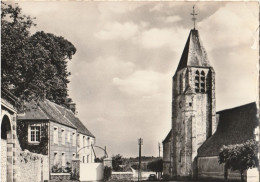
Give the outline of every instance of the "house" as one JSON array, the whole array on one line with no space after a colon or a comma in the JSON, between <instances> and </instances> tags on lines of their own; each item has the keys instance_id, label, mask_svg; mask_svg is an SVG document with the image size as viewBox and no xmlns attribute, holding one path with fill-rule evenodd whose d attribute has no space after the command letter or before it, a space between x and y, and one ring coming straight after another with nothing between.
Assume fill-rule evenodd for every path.
<instances>
[{"instance_id":1,"label":"house","mask_svg":"<svg viewBox=\"0 0 260 182\"><path fill-rule=\"evenodd\" d=\"M164 175L170 178L180 178L189 179L202 178L220 178L224 179L224 166L218 164L217 156L222 146L230 144L239 144L255 137L254 132L258 125L257 111L256 104L252 103L222 111L216 113L215 80L215 72L208 59L206 51L202 45L199 35L199 31L194 28L190 32L186 43L179 63L176 71L173 77L172 86L172 129L165 139L163 143L164 152L163 153L164 167L163 171ZM237 179L238 175L234 172L229 172L229 179Z\"/></svg>"},{"instance_id":2,"label":"house","mask_svg":"<svg viewBox=\"0 0 260 182\"><path fill-rule=\"evenodd\" d=\"M172 130L170 130L170 131L166 137L163 141L162 144L163 142L163 172L164 172L163 174L165 179L169 179L173 176L171 175L172 173L172 168L171 164L172 166L171 160L172 162L172 154L171 156L173 148L171 147L173 146L172 143Z\"/></svg>"},{"instance_id":3,"label":"house","mask_svg":"<svg viewBox=\"0 0 260 182\"><path fill-rule=\"evenodd\" d=\"M72 159L75 159L77 157L79 150L84 151L83 147L87 145L89 140L89 145L94 144L95 138L74 114L75 111L74 106L73 111L62 106L56 104L46 99L44 100L35 102L35 101L28 102L25 106L25 110L23 114L19 114L17 127L18 137L21 147L24 151L26 149L32 152L41 154L49 156L49 172L66 172L66 167L70 166ZM82 157L81 161L85 162L83 157L88 155L91 157L92 152L90 146L84 153L82 152ZM89 162L93 162L93 160Z\"/></svg>"}]
</instances>

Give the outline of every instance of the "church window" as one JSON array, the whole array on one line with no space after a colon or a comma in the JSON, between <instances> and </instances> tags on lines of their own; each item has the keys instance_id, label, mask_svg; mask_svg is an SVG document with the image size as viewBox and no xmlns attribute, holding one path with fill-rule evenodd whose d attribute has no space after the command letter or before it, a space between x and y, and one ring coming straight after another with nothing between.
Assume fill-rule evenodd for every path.
<instances>
[{"instance_id":1,"label":"church window","mask_svg":"<svg viewBox=\"0 0 260 182\"><path fill-rule=\"evenodd\" d=\"M200 87L199 89L200 85L200 74L198 70L197 70L195 74L195 91L197 94L200 90Z\"/></svg>"},{"instance_id":2,"label":"church window","mask_svg":"<svg viewBox=\"0 0 260 182\"><path fill-rule=\"evenodd\" d=\"M181 163L181 153L182 151L180 149L179 154L179 163Z\"/></svg>"},{"instance_id":3,"label":"church window","mask_svg":"<svg viewBox=\"0 0 260 182\"><path fill-rule=\"evenodd\" d=\"M203 70L201 73L200 82L201 92L205 92L205 73Z\"/></svg>"},{"instance_id":4,"label":"church window","mask_svg":"<svg viewBox=\"0 0 260 182\"><path fill-rule=\"evenodd\" d=\"M189 104L190 108L192 105L191 101Z\"/></svg>"},{"instance_id":5,"label":"church window","mask_svg":"<svg viewBox=\"0 0 260 182\"><path fill-rule=\"evenodd\" d=\"M183 83L182 78L182 74L180 74L179 79L179 92L181 95L182 91Z\"/></svg>"}]
</instances>

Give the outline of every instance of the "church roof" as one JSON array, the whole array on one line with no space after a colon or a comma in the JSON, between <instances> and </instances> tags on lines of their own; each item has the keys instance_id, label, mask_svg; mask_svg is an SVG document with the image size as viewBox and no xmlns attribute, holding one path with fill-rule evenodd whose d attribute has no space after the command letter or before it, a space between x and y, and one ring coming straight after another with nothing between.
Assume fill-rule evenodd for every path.
<instances>
[{"instance_id":1,"label":"church roof","mask_svg":"<svg viewBox=\"0 0 260 182\"><path fill-rule=\"evenodd\" d=\"M37 121L46 120L50 120L69 127L76 128L79 133L84 134L88 136L94 137L94 136L85 126L73 113L72 111L62 106L56 104L46 99L45 100L39 101L38 102L32 101L28 103L25 104L25 110L24 114L19 114L18 116L18 120L32 120Z\"/></svg>"},{"instance_id":2,"label":"church roof","mask_svg":"<svg viewBox=\"0 0 260 182\"><path fill-rule=\"evenodd\" d=\"M217 112L219 119L218 127L215 133L206 141L204 143L198 150L198 156L218 156L220 150L223 145L240 144L245 142L250 139L254 139L254 131L258 124L257 110L256 103L254 102L248 104L233 108Z\"/></svg>"},{"instance_id":3,"label":"church roof","mask_svg":"<svg viewBox=\"0 0 260 182\"><path fill-rule=\"evenodd\" d=\"M189 36L187 41L183 52L178 66L177 69L177 71L181 70L183 68L188 66L201 67L211 67L208 60L206 51L205 50L202 45L202 43L199 38L199 34L198 30L194 29L193 28L190 32Z\"/></svg>"},{"instance_id":4,"label":"church roof","mask_svg":"<svg viewBox=\"0 0 260 182\"><path fill-rule=\"evenodd\" d=\"M162 143L164 144L165 143L169 142L171 140L172 136L172 128L166 137L163 141Z\"/></svg>"}]
</instances>

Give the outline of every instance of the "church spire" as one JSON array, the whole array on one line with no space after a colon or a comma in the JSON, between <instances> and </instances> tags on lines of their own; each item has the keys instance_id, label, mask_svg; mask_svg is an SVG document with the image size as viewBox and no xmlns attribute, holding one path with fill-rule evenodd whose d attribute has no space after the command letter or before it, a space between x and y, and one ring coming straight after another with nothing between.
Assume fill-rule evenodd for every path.
<instances>
[{"instance_id":1,"label":"church spire","mask_svg":"<svg viewBox=\"0 0 260 182\"><path fill-rule=\"evenodd\" d=\"M203 46L202 47L202 43L199 38L199 34L198 30L195 29L196 21L196 17L195 17L197 14L194 9L195 6L193 6L193 12L190 14L194 17L192 19L194 22L194 28L192 29L191 30L187 41L180 60L177 70L178 71L185 67L191 66L196 67L211 67L208 59L207 54Z\"/></svg>"},{"instance_id":2,"label":"church spire","mask_svg":"<svg viewBox=\"0 0 260 182\"><path fill-rule=\"evenodd\" d=\"M185 67L191 66L192 67L211 67L208 59L207 54L199 38L199 34L198 30L194 29L193 28L190 32L189 36L182 54L177 70L178 71Z\"/></svg>"}]
</instances>

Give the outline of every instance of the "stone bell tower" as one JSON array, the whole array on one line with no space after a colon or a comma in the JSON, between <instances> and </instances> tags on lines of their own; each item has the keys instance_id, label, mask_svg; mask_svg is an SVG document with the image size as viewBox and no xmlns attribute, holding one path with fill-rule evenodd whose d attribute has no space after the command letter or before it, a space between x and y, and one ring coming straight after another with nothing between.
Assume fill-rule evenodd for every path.
<instances>
[{"instance_id":1,"label":"stone bell tower","mask_svg":"<svg viewBox=\"0 0 260 182\"><path fill-rule=\"evenodd\" d=\"M206 51L205 51L199 38L199 32L194 28L190 32L178 66L173 78L172 101L172 122L173 150L172 154L173 159L172 164L172 176L179 178L196 178L196 163L197 149L216 131L215 90L215 73L208 60Z\"/></svg>"}]
</instances>

